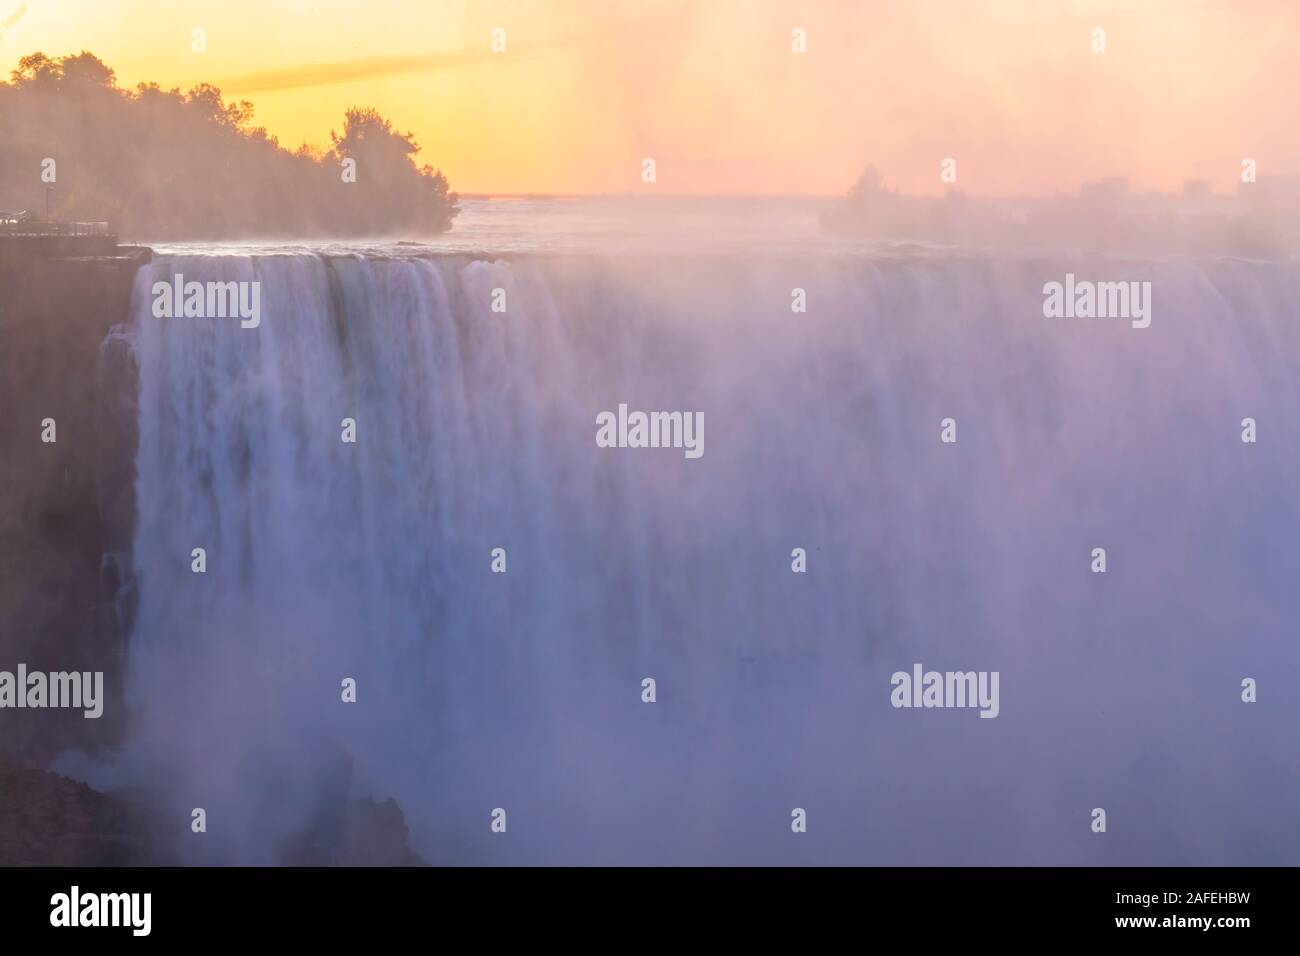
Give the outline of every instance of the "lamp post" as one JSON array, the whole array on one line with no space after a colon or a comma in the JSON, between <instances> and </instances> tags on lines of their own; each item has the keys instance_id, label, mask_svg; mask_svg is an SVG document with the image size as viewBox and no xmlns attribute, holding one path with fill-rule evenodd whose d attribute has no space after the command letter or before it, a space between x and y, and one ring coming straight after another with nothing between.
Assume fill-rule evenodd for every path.
<instances>
[{"instance_id":1,"label":"lamp post","mask_svg":"<svg viewBox=\"0 0 1300 956\"><path fill-rule=\"evenodd\" d=\"M50 221L49 210L50 194L54 187L52 184L47 184L45 192L45 220L47 223Z\"/></svg>"}]
</instances>

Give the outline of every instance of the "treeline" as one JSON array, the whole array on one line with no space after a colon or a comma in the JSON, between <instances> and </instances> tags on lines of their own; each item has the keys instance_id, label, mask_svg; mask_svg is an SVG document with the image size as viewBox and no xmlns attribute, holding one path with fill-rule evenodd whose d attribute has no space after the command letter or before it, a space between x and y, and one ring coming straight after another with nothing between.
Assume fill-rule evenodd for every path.
<instances>
[{"instance_id":1,"label":"treeline","mask_svg":"<svg viewBox=\"0 0 1300 956\"><path fill-rule=\"evenodd\" d=\"M254 126L251 102L225 103L217 87L203 83L184 93L144 82L131 91L117 87L114 71L90 53L54 58L38 53L23 57L8 83L0 82L0 210L45 214L48 184L50 219L109 221L122 236L138 239L206 239L421 236L448 230L458 209L445 176L429 165L417 166L418 143L372 109L350 108L327 149L285 149L263 128ZM345 160L355 160L355 181L345 181Z\"/></svg>"}]
</instances>

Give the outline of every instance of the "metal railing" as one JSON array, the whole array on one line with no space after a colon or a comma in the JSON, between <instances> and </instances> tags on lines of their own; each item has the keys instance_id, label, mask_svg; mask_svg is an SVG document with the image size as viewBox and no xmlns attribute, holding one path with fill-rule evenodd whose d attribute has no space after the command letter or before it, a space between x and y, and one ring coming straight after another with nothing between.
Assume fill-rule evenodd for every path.
<instances>
[{"instance_id":1,"label":"metal railing","mask_svg":"<svg viewBox=\"0 0 1300 956\"><path fill-rule=\"evenodd\" d=\"M81 237L110 237L114 235L109 228L109 223L105 221L83 222L56 222L31 220L19 221L0 219L0 235L41 237L46 236Z\"/></svg>"}]
</instances>

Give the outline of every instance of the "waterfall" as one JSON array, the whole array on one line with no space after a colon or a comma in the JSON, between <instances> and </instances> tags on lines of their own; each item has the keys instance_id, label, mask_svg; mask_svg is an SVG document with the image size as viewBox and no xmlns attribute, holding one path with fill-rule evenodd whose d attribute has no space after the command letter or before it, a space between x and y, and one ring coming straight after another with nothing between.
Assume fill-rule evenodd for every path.
<instances>
[{"instance_id":1,"label":"waterfall","mask_svg":"<svg viewBox=\"0 0 1300 956\"><path fill-rule=\"evenodd\" d=\"M353 792L397 799L423 858L448 863L1281 863L1296 859L1296 836L1268 829L1295 809L1298 681L1295 464L1300 443L1300 268L1234 261L1094 262L1097 275L1152 282L1153 323L1043 317L1043 283L1087 268L1042 256L513 258L298 254L157 256L137 277L128 334L140 369L137 525L131 557L138 595L128 663L133 729L126 759L183 814L204 806L210 831L185 852L198 861L267 863L275 842L311 820L338 747L354 760ZM892 708L889 675L917 663L940 670L1000 671L1001 714ZM619 407L702 413L706 452L694 461L675 448L597 448L596 415ZM190 280L261 283L261 321L155 316L153 286L180 273ZM1122 840L1088 840L1087 812L1104 805ZM1259 679L1261 704L1239 702L1241 678ZM807 809L808 833L790 839L794 807ZM492 809L507 809L508 833L490 832ZM1092 549L1107 549L1107 573L1090 573ZM1241 442L1245 417L1258 420L1259 441ZM793 549L805 549L807 573L792 573ZM943 419L954 419L957 442L940 442ZM356 703L341 700L343 679L356 680ZM793 289L805 291L807 312L791 311ZM655 679L656 702L642 701L643 679Z\"/></svg>"}]
</instances>

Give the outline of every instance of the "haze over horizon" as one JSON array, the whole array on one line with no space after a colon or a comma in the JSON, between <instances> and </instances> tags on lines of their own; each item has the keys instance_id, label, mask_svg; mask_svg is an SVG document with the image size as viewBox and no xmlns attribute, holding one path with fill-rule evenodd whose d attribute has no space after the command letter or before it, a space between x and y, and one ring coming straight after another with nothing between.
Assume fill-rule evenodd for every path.
<instances>
[{"instance_id":1,"label":"haze over horizon","mask_svg":"<svg viewBox=\"0 0 1300 956\"><path fill-rule=\"evenodd\" d=\"M7 75L22 56L39 51L54 56L89 50L115 70L121 86L154 81L165 89L214 82L228 100L251 99L261 124L287 147L327 145L349 106L373 106L422 145L421 159L445 171L454 189L471 194L839 195L873 162L899 190L924 196L943 193L938 165L946 157L957 159L957 187L973 194L1016 196L1074 192L1080 183L1112 175L1127 177L1135 190L1177 191L1186 179L1205 179L1217 192L1232 192L1244 156L1256 159L1262 176L1297 175L1300 136L1289 122L1288 94L1300 87L1300 65L1289 55L1288 40L1300 27L1300 6L1280 0L1233 6L1225 0L1063 0L1035 4L1006 0L862 4L845 0L811 0L796 8L766 0L724 0L704 6L672 0L553 4L515 0L441 0L414 10L396 0L374 0L361 12L345 2L179 4L163 0L0 0L0 71ZM647 156L657 160L657 183L640 183L640 163ZM807 53L791 51L794 28L806 30ZM492 30L505 30L505 52L492 53ZM1106 30L1106 52L1091 50L1095 28ZM192 50L193 30L205 31L206 51ZM852 113L827 105L853 103Z\"/></svg>"}]
</instances>

